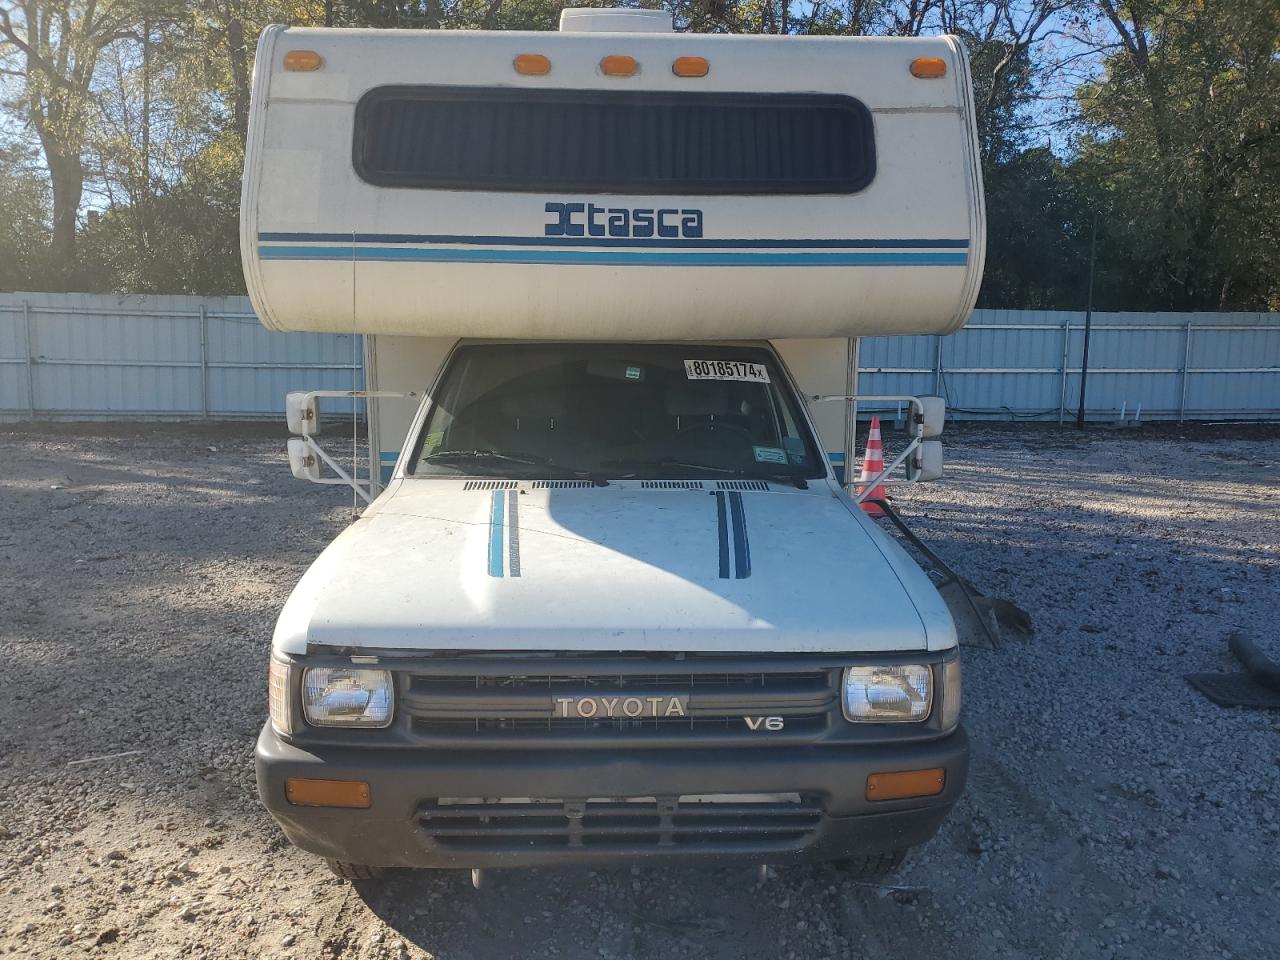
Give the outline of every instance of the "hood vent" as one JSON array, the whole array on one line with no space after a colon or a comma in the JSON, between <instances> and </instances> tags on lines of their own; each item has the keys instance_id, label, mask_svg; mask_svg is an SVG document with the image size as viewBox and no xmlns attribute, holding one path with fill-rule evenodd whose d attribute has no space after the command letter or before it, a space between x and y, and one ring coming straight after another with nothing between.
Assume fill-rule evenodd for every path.
<instances>
[{"instance_id":1,"label":"hood vent","mask_svg":"<svg viewBox=\"0 0 1280 960\"><path fill-rule=\"evenodd\" d=\"M477 490L499 490L514 489L518 487L518 481L512 480L474 480L465 482L463 489L464 491Z\"/></svg>"},{"instance_id":2,"label":"hood vent","mask_svg":"<svg viewBox=\"0 0 1280 960\"><path fill-rule=\"evenodd\" d=\"M642 489L682 489L699 490L704 488L702 481L670 481L648 480L640 483Z\"/></svg>"},{"instance_id":3,"label":"hood vent","mask_svg":"<svg viewBox=\"0 0 1280 960\"><path fill-rule=\"evenodd\" d=\"M722 490L749 491L768 491L770 488L766 481L753 480L749 481L717 481L716 488Z\"/></svg>"},{"instance_id":4,"label":"hood vent","mask_svg":"<svg viewBox=\"0 0 1280 960\"><path fill-rule=\"evenodd\" d=\"M583 489L593 487L593 482L586 480L538 480L530 484L530 489Z\"/></svg>"}]
</instances>

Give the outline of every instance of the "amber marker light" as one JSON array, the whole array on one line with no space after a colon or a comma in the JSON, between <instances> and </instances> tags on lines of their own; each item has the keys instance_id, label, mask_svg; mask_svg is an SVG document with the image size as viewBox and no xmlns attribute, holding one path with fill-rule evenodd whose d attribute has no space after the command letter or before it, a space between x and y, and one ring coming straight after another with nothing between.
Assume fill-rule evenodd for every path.
<instances>
[{"instance_id":1,"label":"amber marker light","mask_svg":"<svg viewBox=\"0 0 1280 960\"><path fill-rule=\"evenodd\" d=\"M678 58L672 63L672 73L679 77L698 78L707 76L709 72L709 62L704 58L687 56Z\"/></svg>"},{"instance_id":2,"label":"amber marker light","mask_svg":"<svg viewBox=\"0 0 1280 960\"><path fill-rule=\"evenodd\" d=\"M924 79L932 79L945 77L947 70L945 59L935 57L921 57L911 61L910 70L913 76Z\"/></svg>"},{"instance_id":3,"label":"amber marker light","mask_svg":"<svg viewBox=\"0 0 1280 960\"><path fill-rule=\"evenodd\" d=\"M634 76L639 70L639 65L635 58L623 55L610 55L603 58L600 62L600 68L603 74L607 76L627 77Z\"/></svg>"},{"instance_id":4,"label":"amber marker light","mask_svg":"<svg viewBox=\"0 0 1280 960\"><path fill-rule=\"evenodd\" d=\"M536 76L545 76L551 72L551 62L548 57L538 54L520 54L515 57L513 62L515 71L521 75Z\"/></svg>"},{"instance_id":5,"label":"amber marker light","mask_svg":"<svg viewBox=\"0 0 1280 960\"><path fill-rule=\"evenodd\" d=\"M931 768L929 769L890 773L878 773L868 776L866 786L866 798L871 801L889 800L940 795L945 786L945 768Z\"/></svg>"},{"instance_id":6,"label":"amber marker light","mask_svg":"<svg viewBox=\"0 0 1280 960\"><path fill-rule=\"evenodd\" d=\"M287 778L285 783L286 797L291 804L300 806L366 809L371 806L370 791L368 782L359 781L295 778Z\"/></svg>"},{"instance_id":7,"label":"amber marker light","mask_svg":"<svg viewBox=\"0 0 1280 960\"><path fill-rule=\"evenodd\" d=\"M284 70L299 72L310 72L320 69L323 64L323 59L317 52L310 50L292 50L285 53L283 60Z\"/></svg>"}]
</instances>

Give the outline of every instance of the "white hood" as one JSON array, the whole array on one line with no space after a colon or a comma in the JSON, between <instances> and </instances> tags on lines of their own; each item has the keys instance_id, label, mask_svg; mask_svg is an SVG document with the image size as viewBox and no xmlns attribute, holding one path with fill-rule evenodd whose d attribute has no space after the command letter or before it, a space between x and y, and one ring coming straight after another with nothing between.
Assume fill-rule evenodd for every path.
<instances>
[{"instance_id":1,"label":"white hood","mask_svg":"<svg viewBox=\"0 0 1280 960\"><path fill-rule=\"evenodd\" d=\"M941 599L919 568L842 497L820 482L808 491L776 487L767 491L725 492L713 489L642 489L636 481L573 489L549 489L524 481L515 489L485 489L485 482L417 479L396 485L325 550L295 589L278 622L274 645L283 653L302 654L312 645L415 650L431 649L732 652L856 652L942 649L955 644L954 628Z\"/></svg>"}]
</instances>

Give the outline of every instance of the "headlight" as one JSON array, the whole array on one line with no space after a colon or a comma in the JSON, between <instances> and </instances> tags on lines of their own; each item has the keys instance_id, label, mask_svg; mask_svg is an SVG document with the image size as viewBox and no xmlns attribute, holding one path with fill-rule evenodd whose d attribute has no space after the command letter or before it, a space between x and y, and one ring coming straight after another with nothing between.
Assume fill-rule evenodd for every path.
<instances>
[{"instance_id":1,"label":"headlight","mask_svg":"<svg viewBox=\"0 0 1280 960\"><path fill-rule=\"evenodd\" d=\"M341 667L319 667L304 670L302 687L302 699L304 714L308 723L317 726L360 727L387 727L391 722L394 698L390 671L385 670Z\"/></svg>"},{"instance_id":2,"label":"headlight","mask_svg":"<svg viewBox=\"0 0 1280 960\"><path fill-rule=\"evenodd\" d=\"M843 689L843 703L845 718L851 721L886 722L912 722L925 720L929 716L932 700L932 671L928 665L912 665L891 666L853 666L845 669Z\"/></svg>"}]
</instances>

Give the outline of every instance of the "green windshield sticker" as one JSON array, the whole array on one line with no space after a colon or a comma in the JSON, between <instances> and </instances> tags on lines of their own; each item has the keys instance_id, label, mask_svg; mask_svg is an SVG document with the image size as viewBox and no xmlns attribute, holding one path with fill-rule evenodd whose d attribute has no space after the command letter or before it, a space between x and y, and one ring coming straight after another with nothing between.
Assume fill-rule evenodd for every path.
<instances>
[{"instance_id":1,"label":"green windshield sticker","mask_svg":"<svg viewBox=\"0 0 1280 960\"><path fill-rule=\"evenodd\" d=\"M424 455L434 450L442 444L444 435L443 431L438 431L427 434L424 443Z\"/></svg>"},{"instance_id":2,"label":"green windshield sticker","mask_svg":"<svg viewBox=\"0 0 1280 960\"><path fill-rule=\"evenodd\" d=\"M777 463L785 464L789 462L785 451L782 448L754 446L753 448L756 462Z\"/></svg>"},{"instance_id":3,"label":"green windshield sticker","mask_svg":"<svg viewBox=\"0 0 1280 960\"><path fill-rule=\"evenodd\" d=\"M642 377L642 369L637 366L627 366L625 372L625 378L631 380L640 380Z\"/></svg>"}]
</instances>

